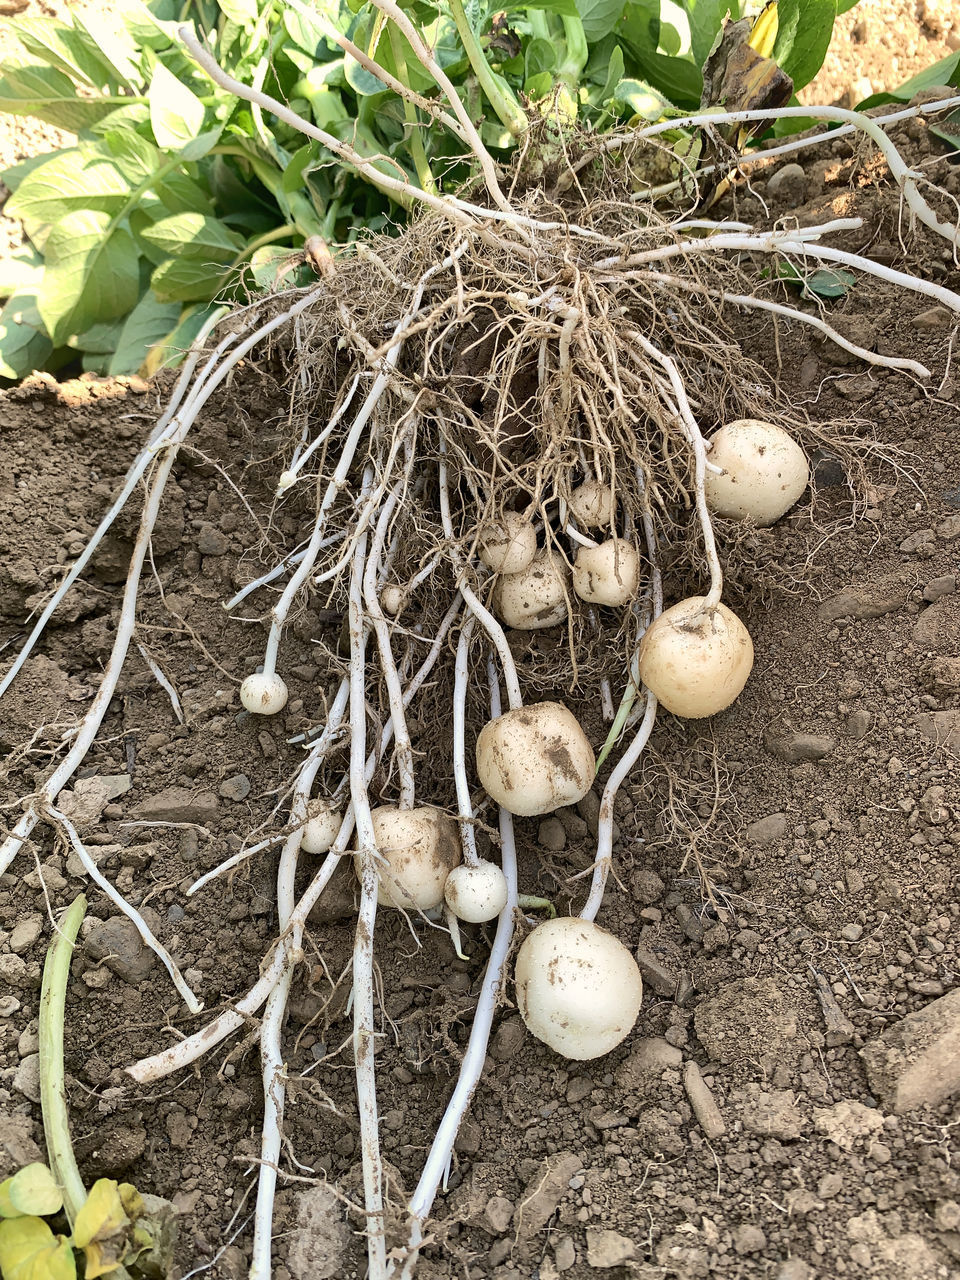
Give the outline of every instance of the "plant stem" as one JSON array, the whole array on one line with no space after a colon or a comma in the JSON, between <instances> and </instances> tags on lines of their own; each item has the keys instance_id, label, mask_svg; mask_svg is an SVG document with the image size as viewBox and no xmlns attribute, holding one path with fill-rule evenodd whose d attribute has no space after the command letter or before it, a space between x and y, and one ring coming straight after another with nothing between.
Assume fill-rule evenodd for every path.
<instances>
[{"instance_id":1,"label":"plant stem","mask_svg":"<svg viewBox=\"0 0 960 1280\"><path fill-rule=\"evenodd\" d=\"M43 973L39 1019L39 1056L42 1117L50 1170L62 1190L66 1213L72 1229L77 1214L86 1200L86 1193L76 1162L71 1142L64 1079L64 1013L67 983L75 940L87 906L86 897L80 893L60 921L56 935L47 952Z\"/></svg>"},{"instance_id":2,"label":"plant stem","mask_svg":"<svg viewBox=\"0 0 960 1280\"><path fill-rule=\"evenodd\" d=\"M589 52L582 21L579 17L563 14L562 19L566 48L566 55L557 73L557 78L561 80L570 93L575 103L579 90L582 73L587 63Z\"/></svg>"},{"instance_id":3,"label":"plant stem","mask_svg":"<svg viewBox=\"0 0 960 1280\"><path fill-rule=\"evenodd\" d=\"M461 0L450 0L450 8L466 54L482 88L497 116L513 137L517 139L527 131L526 117L507 85L491 69L466 16Z\"/></svg>"},{"instance_id":4,"label":"plant stem","mask_svg":"<svg viewBox=\"0 0 960 1280\"><path fill-rule=\"evenodd\" d=\"M405 120L409 129L409 148L414 164L420 186L426 191L437 194L437 186L426 155L416 106L405 98L403 102ZM396 64L399 77L405 84L411 83L400 35L394 24L388 22L388 30L392 51Z\"/></svg>"},{"instance_id":5,"label":"plant stem","mask_svg":"<svg viewBox=\"0 0 960 1280\"><path fill-rule=\"evenodd\" d=\"M229 269L233 269L259 249L264 246L298 233L298 229L295 223L287 223L263 234L249 242L231 263Z\"/></svg>"}]
</instances>

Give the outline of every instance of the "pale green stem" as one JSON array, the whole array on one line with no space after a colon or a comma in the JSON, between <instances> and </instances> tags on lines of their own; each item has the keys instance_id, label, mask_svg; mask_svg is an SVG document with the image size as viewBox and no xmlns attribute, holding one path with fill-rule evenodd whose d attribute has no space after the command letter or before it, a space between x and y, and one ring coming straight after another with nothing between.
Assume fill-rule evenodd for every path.
<instances>
[{"instance_id":1,"label":"pale green stem","mask_svg":"<svg viewBox=\"0 0 960 1280\"><path fill-rule=\"evenodd\" d=\"M409 149L421 187L426 191L437 194L438 189L425 152L417 109L409 100L404 99L403 103L405 119L409 128ZM409 86L410 82L402 41L394 24L388 23L389 36L399 79Z\"/></svg>"},{"instance_id":2,"label":"pale green stem","mask_svg":"<svg viewBox=\"0 0 960 1280\"><path fill-rule=\"evenodd\" d=\"M289 223L262 234L248 243L238 254L227 269L233 269L259 249L269 244L287 237L298 232L297 224Z\"/></svg>"},{"instance_id":3,"label":"pale green stem","mask_svg":"<svg viewBox=\"0 0 960 1280\"><path fill-rule=\"evenodd\" d=\"M504 82L492 71L468 21L461 0L450 0L450 8L466 54L481 86L497 116L513 137L518 138L526 132L528 124L525 114Z\"/></svg>"},{"instance_id":4,"label":"pale green stem","mask_svg":"<svg viewBox=\"0 0 960 1280\"><path fill-rule=\"evenodd\" d=\"M518 907L522 910L545 910L550 918L555 918L557 914L556 909L552 902L548 899L536 896L526 895L519 895L517 901Z\"/></svg>"},{"instance_id":5,"label":"pale green stem","mask_svg":"<svg viewBox=\"0 0 960 1280\"><path fill-rule=\"evenodd\" d=\"M39 1063L42 1118L50 1169L63 1194L65 1210L72 1229L79 1211L87 1197L72 1148L66 1099L64 1068L64 1014L67 982L76 938L87 907L86 897L82 894L76 898L59 923L56 935L47 952L43 972L39 1016Z\"/></svg>"},{"instance_id":6,"label":"pale green stem","mask_svg":"<svg viewBox=\"0 0 960 1280\"><path fill-rule=\"evenodd\" d=\"M557 73L557 78L563 81L576 102L582 74L587 62L589 50L582 22L579 16L562 15L566 49L566 55Z\"/></svg>"}]
</instances>

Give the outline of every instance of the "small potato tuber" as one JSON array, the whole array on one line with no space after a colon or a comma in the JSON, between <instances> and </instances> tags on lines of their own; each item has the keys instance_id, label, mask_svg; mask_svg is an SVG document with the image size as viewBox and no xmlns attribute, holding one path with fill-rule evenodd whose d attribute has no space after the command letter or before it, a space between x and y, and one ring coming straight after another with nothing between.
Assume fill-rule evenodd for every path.
<instances>
[{"instance_id":1,"label":"small potato tuber","mask_svg":"<svg viewBox=\"0 0 960 1280\"><path fill-rule=\"evenodd\" d=\"M747 629L737 616L722 603L709 610L703 609L704 597L696 596L682 601L668 609L646 629L639 648L639 672L641 680L667 710L686 718L703 718L713 715L729 706L743 689L753 665L753 645Z\"/></svg>"},{"instance_id":2,"label":"small potato tuber","mask_svg":"<svg viewBox=\"0 0 960 1280\"><path fill-rule=\"evenodd\" d=\"M444 889L445 903L457 918L468 923L479 923L491 920L499 916L507 901L507 881L501 868L488 861L481 861L475 866L462 864L454 868L448 875Z\"/></svg>"},{"instance_id":3,"label":"small potato tuber","mask_svg":"<svg viewBox=\"0 0 960 1280\"><path fill-rule=\"evenodd\" d=\"M263 715L277 714L286 704L288 696L287 686L281 677L275 674L257 673L249 675L242 683L240 689L240 699L243 706L248 712Z\"/></svg>"},{"instance_id":4,"label":"small potato tuber","mask_svg":"<svg viewBox=\"0 0 960 1280\"><path fill-rule=\"evenodd\" d=\"M582 547L578 550L573 569L573 587L578 596L589 603L610 607L622 606L634 598L638 590L640 573L640 560L635 547L624 539L616 538L607 540L595 547Z\"/></svg>"},{"instance_id":5,"label":"small potato tuber","mask_svg":"<svg viewBox=\"0 0 960 1280\"><path fill-rule=\"evenodd\" d=\"M614 936L593 923L577 917L560 917L542 923L524 940L517 957L515 973L517 1003L524 1022L535 1037L566 1058L581 1061L593 1059L609 1052L626 1038L635 1023L642 1001L642 978L631 952Z\"/></svg>"},{"instance_id":6,"label":"small potato tuber","mask_svg":"<svg viewBox=\"0 0 960 1280\"><path fill-rule=\"evenodd\" d=\"M524 571L503 576L499 581L493 599L494 608L502 622L508 627L520 630L532 630L556 625L566 619L568 610L567 601L566 569L559 557L549 553L541 553Z\"/></svg>"},{"instance_id":7,"label":"small potato tuber","mask_svg":"<svg viewBox=\"0 0 960 1280\"><path fill-rule=\"evenodd\" d=\"M612 490L609 486L591 478L586 481L572 492L569 502L569 512L580 527L586 529L612 526L615 516L616 506Z\"/></svg>"},{"instance_id":8,"label":"small potato tuber","mask_svg":"<svg viewBox=\"0 0 960 1280\"><path fill-rule=\"evenodd\" d=\"M461 850L456 824L440 810L429 806L404 810L389 805L372 810L374 834L382 862L378 863L380 883L379 902L381 906L427 911L441 905L444 897L444 885L449 873L460 862Z\"/></svg>"},{"instance_id":9,"label":"small potato tuber","mask_svg":"<svg viewBox=\"0 0 960 1280\"><path fill-rule=\"evenodd\" d=\"M568 708L559 703L545 702L511 710L485 725L477 739L476 758L479 779L489 795L511 813L521 816L541 815L578 802L593 785L596 767L593 749L578 721Z\"/></svg>"},{"instance_id":10,"label":"small potato tuber","mask_svg":"<svg viewBox=\"0 0 960 1280\"><path fill-rule=\"evenodd\" d=\"M710 462L723 468L723 474L706 473L705 492L708 507L718 515L736 519L750 519L759 526L772 525L786 513L801 496L809 481L809 467L806 457L797 442L778 425L754 419L743 419L724 425L711 439Z\"/></svg>"},{"instance_id":11,"label":"small potato tuber","mask_svg":"<svg viewBox=\"0 0 960 1280\"><path fill-rule=\"evenodd\" d=\"M483 528L478 545L478 554L481 561L494 572L505 574L518 574L529 568L537 554L537 539L535 527L523 514L508 512L499 520L490 523Z\"/></svg>"}]
</instances>

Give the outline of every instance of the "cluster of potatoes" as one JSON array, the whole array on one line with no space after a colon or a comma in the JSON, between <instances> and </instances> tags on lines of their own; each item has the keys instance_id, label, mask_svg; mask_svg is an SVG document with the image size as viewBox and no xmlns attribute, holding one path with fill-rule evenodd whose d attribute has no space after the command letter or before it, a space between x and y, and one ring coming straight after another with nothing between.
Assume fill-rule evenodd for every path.
<instances>
[{"instance_id":1,"label":"cluster of potatoes","mask_svg":"<svg viewBox=\"0 0 960 1280\"><path fill-rule=\"evenodd\" d=\"M633 955L612 934L579 917L562 917L542 923L524 940L515 963L518 1007L531 1033L566 1058L584 1060L605 1054L627 1036L639 1013L643 984ZM507 514L494 527L481 531L478 557L497 575L492 607L508 628L527 630L558 625L567 617L569 589L589 604L615 608L629 604L640 589L641 565L636 547L618 536L578 549L570 581L558 555L538 548L535 526L520 514ZM476 744L476 774L489 796L510 813L526 817L542 815L579 802L595 783L596 763L593 747L576 718L563 703L543 702L509 710L483 726ZM497 918L508 900L504 873L494 863L464 864L457 824L440 810L426 805L408 811L385 805L373 811L374 835L382 857L380 905L426 912L445 906L461 920L477 923ZM723 603L709 609L700 595L674 604L649 626L639 646L640 679L667 710L690 719L710 716L730 705L742 690L753 664L753 646L744 624ZM714 514L770 526L791 508L806 488L810 470L800 446L779 426L754 420L741 420L722 427L710 441L710 460L721 472L708 472L705 499ZM616 514L614 496L608 486L590 479L572 493L568 511L580 529L613 529ZM342 815L326 808L310 818L303 830L302 847L309 853L327 853L336 838ZM250 676L240 693L248 710L269 714L274 708L267 676Z\"/></svg>"}]
</instances>

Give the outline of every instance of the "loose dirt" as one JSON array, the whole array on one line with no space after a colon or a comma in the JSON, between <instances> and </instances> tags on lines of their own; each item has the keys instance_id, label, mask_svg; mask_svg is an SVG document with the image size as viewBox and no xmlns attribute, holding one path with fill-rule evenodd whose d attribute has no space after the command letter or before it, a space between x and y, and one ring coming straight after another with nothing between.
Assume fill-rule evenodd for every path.
<instances>
[{"instance_id":1,"label":"loose dirt","mask_svg":"<svg viewBox=\"0 0 960 1280\"><path fill-rule=\"evenodd\" d=\"M615 874L599 918L639 955L645 1000L635 1033L609 1057L581 1066L560 1060L528 1035L507 998L419 1272L420 1277L736 1277L946 1279L960 1275L958 896L960 708L960 480L955 332L942 312L882 284L860 282L826 314L865 347L924 360L936 372L930 386L858 364L794 327L749 314L737 326L742 348L777 378L784 401L821 422L842 421L867 450L868 488L852 493L836 458L815 458L817 500L731 550L733 600L752 632L758 661L742 698L728 711L701 725L664 717L619 807ZM184 889L267 823L302 752L290 739L318 723L333 670L313 642L341 624L314 604L303 610L283 642L291 699L280 717L254 721L239 708L238 683L262 659L262 627L226 617L221 602L269 565L263 539L276 451L285 435L283 392L267 364L247 366L208 414L177 467L143 594L138 637L179 693L185 724L145 664L134 655L72 797L99 866L146 915L212 1010L247 990L275 933L273 857L263 856L189 900ZM262 1103L258 1059L240 1037L173 1079L139 1090L120 1068L201 1024L185 1015L163 974L95 891L68 990L68 1098L84 1177L115 1176L174 1200L181 1212L180 1268L227 1280L245 1275ZM161 390L138 383L34 379L0 398L0 644L14 648L33 610L78 554L157 413ZM277 1280L362 1276L364 1248L355 1213L324 1182L359 1197L359 1158L344 975L353 943L349 878L310 929L308 960L287 1025L288 1109L275 1250ZM384 992L378 1053L382 1139L398 1211L414 1184L464 1044L489 941L474 929L465 963L438 929L413 938L401 919L384 914L376 946ZM94 691L116 623L135 510L98 556L3 705L6 821ZM45 828L0 883L0 1178L38 1152L36 1025L40 965L51 931L47 913L80 891L80 869ZM900 232L899 200L879 167L841 140L812 153L802 176L737 194L742 217L794 217L863 216L843 244L957 289L960 276L941 242ZM580 888L566 879L591 864L597 804L590 800L555 819L519 821L522 888L567 905ZM960 170L919 122L896 134L910 160L957 196ZM439 749L436 723L412 725L426 768ZM303 537L293 518L268 529L276 552ZM83 778L112 780L85 793Z\"/></svg>"}]
</instances>

